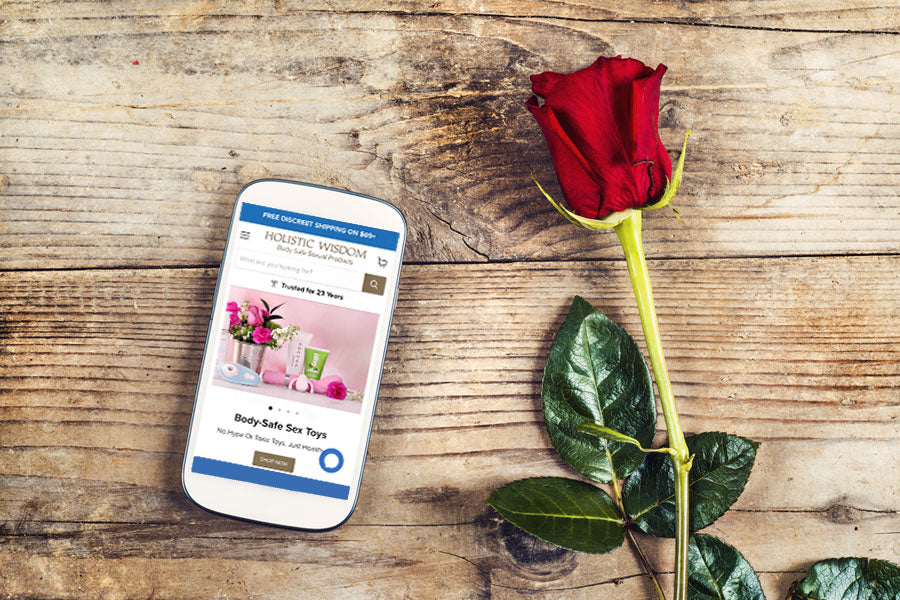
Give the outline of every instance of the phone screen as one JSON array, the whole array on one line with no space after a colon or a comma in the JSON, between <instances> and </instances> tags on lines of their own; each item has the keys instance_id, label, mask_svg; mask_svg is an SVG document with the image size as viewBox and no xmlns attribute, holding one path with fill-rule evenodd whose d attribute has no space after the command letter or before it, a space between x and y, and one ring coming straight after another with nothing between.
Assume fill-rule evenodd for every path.
<instances>
[{"instance_id":1,"label":"phone screen","mask_svg":"<svg viewBox=\"0 0 900 600\"><path fill-rule=\"evenodd\" d=\"M392 309L402 251L401 233L356 222L352 217L337 219L266 205L265 198L255 194L252 201L239 201L236 207L210 325L210 336L200 379L185 472L337 500L353 500L366 445L383 359L387 328Z\"/></svg>"}]
</instances>

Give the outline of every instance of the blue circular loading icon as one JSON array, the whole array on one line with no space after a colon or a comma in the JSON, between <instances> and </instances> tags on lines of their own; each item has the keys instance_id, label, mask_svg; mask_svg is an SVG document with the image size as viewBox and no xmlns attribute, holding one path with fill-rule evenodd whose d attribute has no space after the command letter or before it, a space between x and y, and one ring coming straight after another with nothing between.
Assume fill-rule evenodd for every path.
<instances>
[{"instance_id":1,"label":"blue circular loading icon","mask_svg":"<svg viewBox=\"0 0 900 600\"><path fill-rule=\"evenodd\" d=\"M333 448L324 450L320 455L319 460L320 466L325 472L332 473L336 472L341 469L344 463L343 455L336 449ZM333 466L329 467L326 463L327 457L332 455L337 458L337 463Z\"/></svg>"}]
</instances>

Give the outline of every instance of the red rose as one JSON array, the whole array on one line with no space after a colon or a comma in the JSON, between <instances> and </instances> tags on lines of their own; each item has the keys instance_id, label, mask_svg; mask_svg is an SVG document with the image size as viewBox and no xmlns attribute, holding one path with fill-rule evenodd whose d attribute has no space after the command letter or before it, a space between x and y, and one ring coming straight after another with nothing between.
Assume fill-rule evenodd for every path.
<instances>
[{"instance_id":1,"label":"red rose","mask_svg":"<svg viewBox=\"0 0 900 600\"><path fill-rule=\"evenodd\" d=\"M542 107L534 95L525 103L539 123L546 139L562 190L573 213L589 219L600 219L616 211L647 206L660 200L672 175L671 161L658 133L660 81L667 68L661 64L654 71L636 59L599 57L591 66L567 75L551 72L531 76L533 93L544 98Z\"/></svg>"}]
</instances>

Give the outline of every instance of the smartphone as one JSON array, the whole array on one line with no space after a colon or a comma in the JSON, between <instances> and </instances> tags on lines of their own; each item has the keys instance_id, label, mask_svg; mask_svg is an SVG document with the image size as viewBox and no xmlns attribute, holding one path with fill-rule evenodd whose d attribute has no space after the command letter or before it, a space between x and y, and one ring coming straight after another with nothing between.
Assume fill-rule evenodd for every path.
<instances>
[{"instance_id":1,"label":"smartphone","mask_svg":"<svg viewBox=\"0 0 900 600\"><path fill-rule=\"evenodd\" d=\"M359 194L298 182L268 179L252 182L241 190L235 203L215 292L182 470L183 487L190 500L208 511L244 520L306 530L330 530L349 518L357 502L397 293L407 228L401 212L386 202Z\"/></svg>"}]
</instances>

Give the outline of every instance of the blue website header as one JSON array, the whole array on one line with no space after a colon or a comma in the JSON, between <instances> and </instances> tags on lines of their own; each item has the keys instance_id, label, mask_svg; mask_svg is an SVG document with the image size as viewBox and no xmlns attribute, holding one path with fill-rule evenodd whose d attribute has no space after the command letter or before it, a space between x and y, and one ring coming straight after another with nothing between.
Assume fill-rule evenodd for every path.
<instances>
[{"instance_id":1,"label":"blue website header","mask_svg":"<svg viewBox=\"0 0 900 600\"><path fill-rule=\"evenodd\" d=\"M280 228L297 232L329 238L388 250L396 251L400 235L396 232L292 212L244 202L238 219L245 222Z\"/></svg>"}]
</instances>

